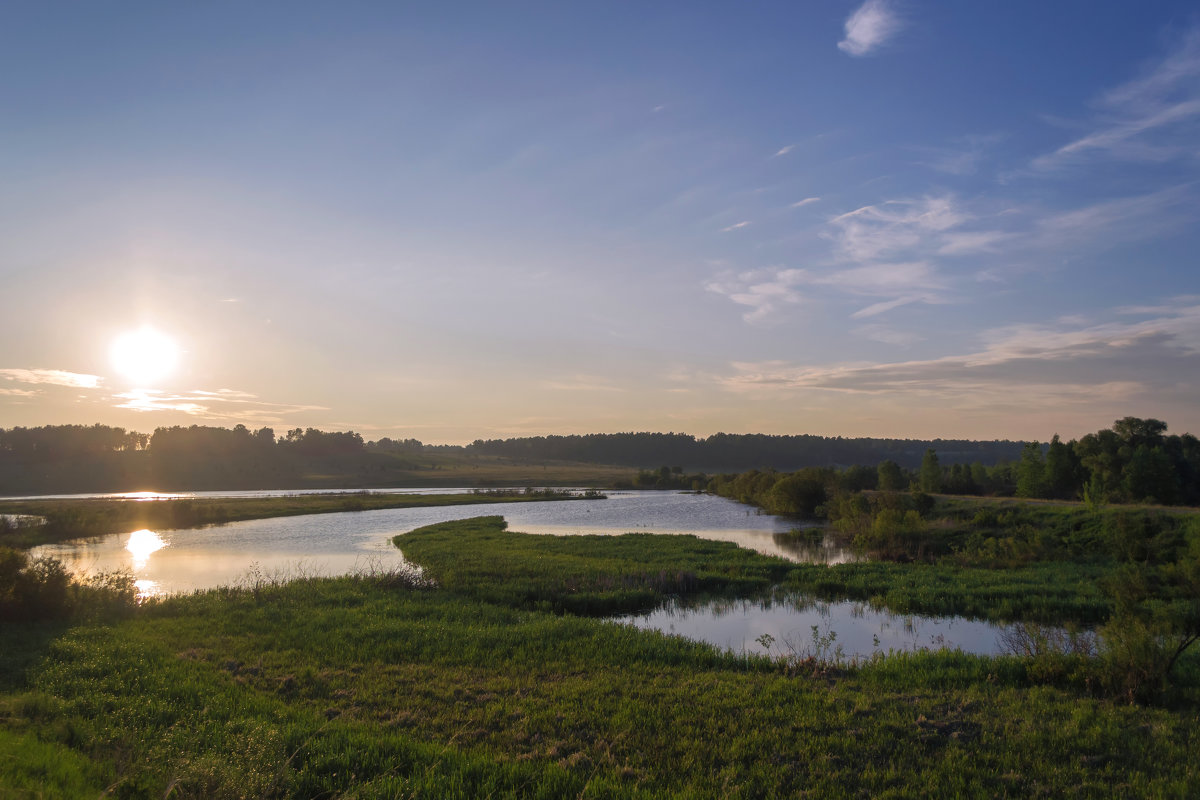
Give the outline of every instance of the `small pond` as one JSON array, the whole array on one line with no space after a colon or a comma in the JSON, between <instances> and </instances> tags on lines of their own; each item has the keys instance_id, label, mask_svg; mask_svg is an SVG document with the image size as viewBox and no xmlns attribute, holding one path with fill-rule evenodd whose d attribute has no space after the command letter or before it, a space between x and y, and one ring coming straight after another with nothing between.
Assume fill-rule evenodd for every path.
<instances>
[{"instance_id":1,"label":"small pond","mask_svg":"<svg viewBox=\"0 0 1200 800\"><path fill-rule=\"evenodd\" d=\"M800 659L810 656L842 663L865 660L891 652L936 649L955 649L986 656L1010 651L1011 627L957 617L936 617L896 614L854 601L825 602L784 595L758 600L715 600L698 605L672 604L646 614L619 617L615 620L641 629L654 630L708 643L737 654L758 654Z\"/></svg>"}]
</instances>

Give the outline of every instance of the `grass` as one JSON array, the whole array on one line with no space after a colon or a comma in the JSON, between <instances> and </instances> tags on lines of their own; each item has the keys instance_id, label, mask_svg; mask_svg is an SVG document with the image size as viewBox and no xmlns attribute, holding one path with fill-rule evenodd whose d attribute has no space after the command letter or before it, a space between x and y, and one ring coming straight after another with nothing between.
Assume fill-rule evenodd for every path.
<instances>
[{"instance_id":1,"label":"grass","mask_svg":"<svg viewBox=\"0 0 1200 800\"><path fill-rule=\"evenodd\" d=\"M223 590L165 601L117 624L76 626L47 641L19 625L4 632L18 649L34 649L17 688L0 697L0 731L13 746L0 761L0 786L32 786L36 796L197 797L650 797L1195 796L1200 782L1191 763L1198 741L1195 713L1115 704L1066 689L1030 685L1022 660L945 654L909 654L856 669L788 676L768 659L720 653L707 646L597 620L489 603L445 589L402 588L367 579L342 578L294 582L259 593ZM643 541L642 551L653 558L661 541Z\"/></svg>"},{"instance_id":2,"label":"grass","mask_svg":"<svg viewBox=\"0 0 1200 800\"><path fill-rule=\"evenodd\" d=\"M189 498L147 501L104 499L49 499L0 502L0 515L30 515L46 518L46 524L38 527L0 527L0 546L29 547L44 543L123 532L139 528L176 529L263 518L382 509L560 500L591 499L565 490L525 491L495 490L451 495L386 494L363 492L233 498Z\"/></svg>"},{"instance_id":3,"label":"grass","mask_svg":"<svg viewBox=\"0 0 1200 800\"><path fill-rule=\"evenodd\" d=\"M618 614L650 608L675 595L721 592L743 594L764 591L787 576L790 562L767 558L729 543L705 540L690 536L659 536L633 533L620 536L535 536L507 531L504 518L492 515L457 523L435 524L393 538L408 560L423 565L425 574L447 590L480 601L524 608L595 615Z\"/></svg>"},{"instance_id":4,"label":"grass","mask_svg":"<svg viewBox=\"0 0 1200 800\"><path fill-rule=\"evenodd\" d=\"M150 603L133 614L71 623L0 625L0 796L73 797L492 797L698 798L713 797L1184 797L1200 795L1194 754L1200 746L1199 658L1189 656L1182 672L1190 686L1169 708L1132 705L1098 696L1079 672L1080 658L977 657L954 652L898 654L851 667L826 666L798 673L777 659L719 651L706 645L605 621L595 616L708 592L748 594L779 583L871 598L887 603L932 602L949 591L951 606L1013 604L1016 616L1054 615L1028 598L1054 585L1055 562L998 570L942 564L860 564L811 568L689 536L547 537L509 532L498 516L435 525L399 536L395 542L437 585L386 575L317 579L207 592ZM1087 564L1046 604L1048 609L1086 591Z\"/></svg>"}]
</instances>

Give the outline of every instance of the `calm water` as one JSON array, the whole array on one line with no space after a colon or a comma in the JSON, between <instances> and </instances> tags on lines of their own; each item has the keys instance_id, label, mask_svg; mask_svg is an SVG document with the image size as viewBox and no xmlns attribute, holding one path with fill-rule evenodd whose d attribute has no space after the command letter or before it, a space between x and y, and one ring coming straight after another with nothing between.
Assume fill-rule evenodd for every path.
<instances>
[{"instance_id":1,"label":"calm water","mask_svg":"<svg viewBox=\"0 0 1200 800\"><path fill-rule=\"evenodd\" d=\"M39 547L34 554L54 556L76 571L129 570L143 595L156 595L243 584L256 577L279 578L346 574L358 570L405 566L404 555L391 544L392 536L432 523L483 515L503 514L511 530L550 535L613 534L636 532L693 535L728 542L791 560L837 563L853 557L827 541L806 542L804 537L789 536L795 524L716 496L669 492L613 492L608 499L365 511L246 521L199 529L138 531ZM697 608L670 607L622 620L632 625L682 635L737 652L768 652L759 639L765 634L773 638L769 652L774 655L820 655L847 659L898 650L951 646L975 653L1000 652L1003 628L956 618L929 618L881 613L856 603L818 603L781 599L765 602L727 601Z\"/></svg>"},{"instance_id":2,"label":"calm water","mask_svg":"<svg viewBox=\"0 0 1200 800\"><path fill-rule=\"evenodd\" d=\"M835 548L800 544L787 535L794 525L774 516L758 514L735 502L713 496L662 492L622 492L610 494L607 500L552 501L502 505L469 505L434 508L390 509L245 521L201 529L140 531L39 547L34 554L57 557L75 571L130 570L144 594L176 593L244 582L252 570L264 576L337 575L371 567L387 568L405 563L402 555L391 543L391 537L427 524L488 514L504 514L511 530L552 535L615 534L629 532L690 533L797 560L845 560L850 555Z\"/></svg>"},{"instance_id":3,"label":"calm water","mask_svg":"<svg viewBox=\"0 0 1200 800\"><path fill-rule=\"evenodd\" d=\"M715 601L692 608L674 604L647 614L622 617L617 620L642 629L656 630L705 642L736 653L752 653L803 658L810 655L821 659L842 662L867 659L877 654L926 649L955 649L978 654L996 654L1008 651L1004 639L1008 627L963 618L898 615L857 602L815 602L802 598L779 597L758 601L747 600Z\"/></svg>"}]
</instances>

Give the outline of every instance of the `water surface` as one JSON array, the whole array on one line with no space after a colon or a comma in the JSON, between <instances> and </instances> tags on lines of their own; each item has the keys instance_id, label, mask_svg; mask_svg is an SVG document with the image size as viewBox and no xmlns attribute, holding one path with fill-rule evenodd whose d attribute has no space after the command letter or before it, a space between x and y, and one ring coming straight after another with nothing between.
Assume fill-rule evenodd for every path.
<instances>
[{"instance_id":1,"label":"water surface","mask_svg":"<svg viewBox=\"0 0 1200 800\"><path fill-rule=\"evenodd\" d=\"M715 600L696 606L673 603L649 613L621 617L616 620L645 630L655 630L704 642L738 654L758 654L799 659L811 656L821 660L846 663L892 652L951 648L985 656L1007 652L1010 627L961 617L936 617L896 614L854 601L826 602L782 595L760 600Z\"/></svg>"},{"instance_id":2,"label":"water surface","mask_svg":"<svg viewBox=\"0 0 1200 800\"><path fill-rule=\"evenodd\" d=\"M504 515L511 530L550 535L617 534L628 532L685 533L733 543L793 560L842 560L850 555L834 548L798 541L787 535L796 523L763 514L732 501L714 496L667 492L614 492L605 500L541 501L500 505L489 504L334 513L245 521L198 529L138 531L42 546L34 554L57 557L74 571L130 570L145 594L175 593L243 583L251 573L259 576L338 575L368 568L387 568L405 565L402 553L390 543L393 536L428 524L483 515Z\"/></svg>"}]
</instances>

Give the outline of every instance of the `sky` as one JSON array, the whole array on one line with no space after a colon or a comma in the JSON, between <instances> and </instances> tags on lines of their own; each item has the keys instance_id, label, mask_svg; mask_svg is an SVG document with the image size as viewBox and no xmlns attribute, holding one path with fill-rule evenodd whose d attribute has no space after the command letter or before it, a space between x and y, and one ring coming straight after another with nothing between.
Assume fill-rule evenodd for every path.
<instances>
[{"instance_id":1,"label":"sky","mask_svg":"<svg viewBox=\"0 0 1200 800\"><path fill-rule=\"evenodd\" d=\"M103 423L145 432L167 425L310 427L447 444L513 436L631 431L1040 440L1078 437L1128 415L1166 420L1172 433L1200 432L1200 19L1195 2L835 0L733 3L68 2L9 0L0 10L0 427ZM133 357L114 343L140 331Z\"/></svg>"}]
</instances>

